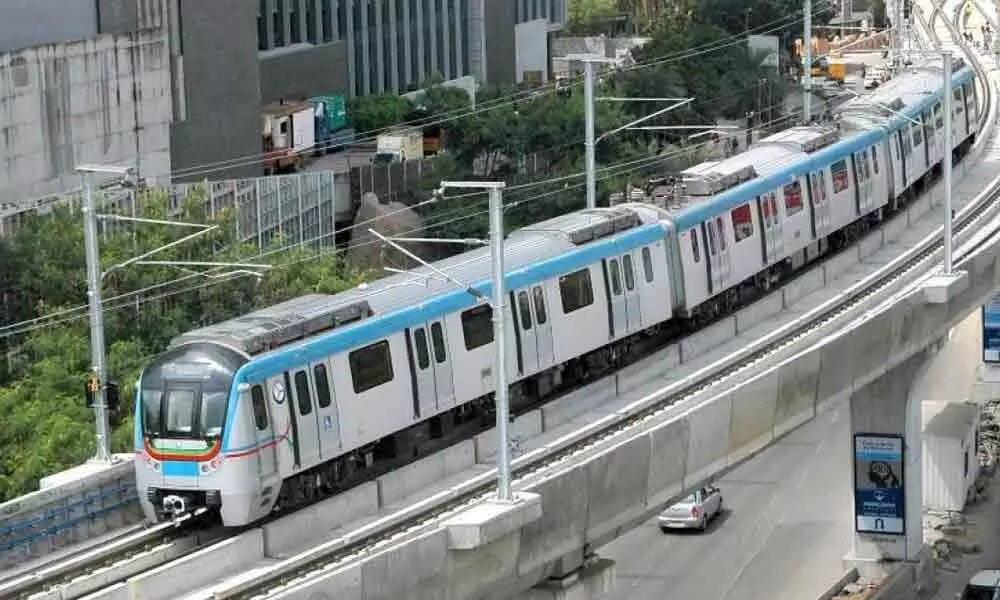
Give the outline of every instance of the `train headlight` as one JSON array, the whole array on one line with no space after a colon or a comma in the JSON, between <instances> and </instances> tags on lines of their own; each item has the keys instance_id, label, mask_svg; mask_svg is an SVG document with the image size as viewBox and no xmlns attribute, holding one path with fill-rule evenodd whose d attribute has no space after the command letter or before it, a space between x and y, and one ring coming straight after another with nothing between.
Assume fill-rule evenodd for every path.
<instances>
[{"instance_id":1,"label":"train headlight","mask_svg":"<svg viewBox=\"0 0 1000 600\"><path fill-rule=\"evenodd\" d=\"M219 469L223 461L221 456L217 456L209 461L200 464L200 470L201 474L208 474L213 473Z\"/></svg>"}]
</instances>

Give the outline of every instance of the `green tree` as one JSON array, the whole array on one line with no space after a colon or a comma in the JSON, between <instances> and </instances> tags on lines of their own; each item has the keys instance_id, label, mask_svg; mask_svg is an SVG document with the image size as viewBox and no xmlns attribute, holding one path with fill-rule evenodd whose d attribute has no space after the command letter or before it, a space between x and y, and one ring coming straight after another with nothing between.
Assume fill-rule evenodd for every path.
<instances>
[{"instance_id":1,"label":"green tree","mask_svg":"<svg viewBox=\"0 0 1000 600\"><path fill-rule=\"evenodd\" d=\"M79 463L94 453L94 419L82 396L90 360L86 311L63 312L84 302L84 256L80 216L67 208L58 208L51 215L30 217L14 236L0 245L0 262L16 280L14 309L22 318L58 314L52 323L17 337L18 357L5 385L0 388L0 410L5 416L0 428L0 501L33 490L40 477ZM130 451L134 386L143 365L164 348L171 338L189 329L219 321L305 293L336 293L358 285L364 275L345 268L335 257L308 248L286 250L269 255L265 261L272 266L259 280L250 276L216 281L201 276L175 281L190 274L176 268L134 265L110 272L103 285L109 378L119 382L122 406L114 417L113 450ZM153 256L156 260L250 261L259 251L236 238L233 214L223 213L216 219L206 219L204 196L197 191L185 199L182 219L218 225L218 230ZM145 224L132 224L105 229L101 236L103 269L182 237L177 228ZM144 217L167 218L167 197L153 190L137 200ZM127 295L128 291L148 289L135 297Z\"/></svg>"},{"instance_id":2,"label":"green tree","mask_svg":"<svg viewBox=\"0 0 1000 600\"><path fill-rule=\"evenodd\" d=\"M373 132L402 122L408 114L412 112L414 107L406 98L395 95L376 95L374 96L364 96L350 100L347 109L350 121L359 132Z\"/></svg>"}]
</instances>

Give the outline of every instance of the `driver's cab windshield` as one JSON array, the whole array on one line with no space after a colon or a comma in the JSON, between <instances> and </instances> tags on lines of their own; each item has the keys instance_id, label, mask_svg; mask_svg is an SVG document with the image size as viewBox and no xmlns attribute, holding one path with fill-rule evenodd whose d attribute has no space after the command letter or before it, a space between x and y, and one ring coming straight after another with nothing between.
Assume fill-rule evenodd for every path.
<instances>
[{"instance_id":1,"label":"driver's cab windshield","mask_svg":"<svg viewBox=\"0 0 1000 600\"><path fill-rule=\"evenodd\" d=\"M167 390L146 389L142 390L143 404L143 428L145 435L156 438L181 438L208 439L220 436L225 420L227 394L223 392L203 392L199 386L181 387L170 386Z\"/></svg>"}]
</instances>

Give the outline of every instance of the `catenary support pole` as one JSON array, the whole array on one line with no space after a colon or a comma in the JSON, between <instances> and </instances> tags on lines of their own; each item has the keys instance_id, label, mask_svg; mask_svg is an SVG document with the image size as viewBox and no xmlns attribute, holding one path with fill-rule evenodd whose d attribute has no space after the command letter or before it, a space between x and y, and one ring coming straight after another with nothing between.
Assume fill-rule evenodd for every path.
<instances>
[{"instance_id":1,"label":"catenary support pole","mask_svg":"<svg viewBox=\"0 0 1000 600\"><path fill-rule=\"evenodd\" d=\"M503 213L502 192L501 188L490 188L489 193L490 227L493 289L492 316L495 345L494 375L495 387L495 403L498 440L498 482L497 499L501 501L512 501L509 440L508 436L509 410L508 390L506 368L505 310Z\"/></svg>"},{"instance_id":2,"label":"catenary support pole","mask_svg":"<svg viewBox=\"0 0 1000 600\"><path fill-rule=\"evenodd\" d=\"M585 147L586 191L587 208L596 208L596 193L595 116L594 77L593 62L589 60L584 60L585 79L584 84L585 120Z\"/></svg>"},{"instance_id":3,"label":"catenary support pole","mask_svg":"<svg viewBox=\"0 0 1000 600\"><path fill-rule=\"evenodd\" d=\"M803 9L804 13L803 51L804 73L802 82L803 84L803 121L808 124L811 120L811 95L812 81L811 72L813 59L812 58L812 0L805 0Z\"/></svg>"},{"instance_id":4,"label":"catenary support pole","mask_svg":"<svg viewBox=\"0 0 1000 600\"><path fill-rule=\"evenodd\" d=\"M950 51L943 51L944 99L943 103L944 117L944 150L943 163L945 196L944 203L944 274L951 275L952 269L952 161L953 136L952 131L952 93L951 89L952 69L952 55Z\"/></svg>"},{"instance_id":5,"label":"catenary support pole","mask_svg":"<svg viewBox=\"0 0 1000 600\"><path fill-rule=\"evenodd\" d=\"M93 376L97 384L94 393L96 420L96 451L95 460L110 461L109 434L109 425L106 401L106 372L104 356L105 346L103 322L101 287L101 274L97 234L97 217L93 194L93 175L89 172L84 172L84 206L83 210L85 231L85 246L87 270L87 289L90 318L91 350Z\"/></svg>"}]
</instances>

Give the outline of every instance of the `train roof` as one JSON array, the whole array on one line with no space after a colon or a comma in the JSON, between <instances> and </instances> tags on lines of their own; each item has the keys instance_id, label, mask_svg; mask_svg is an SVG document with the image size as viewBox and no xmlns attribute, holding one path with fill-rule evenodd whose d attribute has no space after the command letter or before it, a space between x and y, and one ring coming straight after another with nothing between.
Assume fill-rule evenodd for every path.
<instances>
[{"instance_id":1,"label":"train roof","mask_svg":"<svg viewBox=\"0 0 1000 600\"><path fill-rule=\"evenodd\" d=\"M690 228L762 194L792 183L798 178L872 145L937 102L936 92L941 89L942 67L928 63L909 70L862 97L850 100L834 111L839 121L838 126L814 125L793 127L763 139L746 151L723 160L706 162L684 171L681 175L689 193L681 199L682 205L669 211L678 231ZM973 71L960 60L954 66L953 84L961 84L972 79Z\"/></svg>"},{"instance_id":2,"label":"train roof","mask_svg":"<svg viewBox=\"0 0 1000 600\"><path fill-rule=\"evenodd\" d=\"M312 294L300 297L223 322L187 332L171 341L170 347L199 342L217 343L253 356L303 340L319 333L343 327L371 317L388 314L421 304L433 298L456 291L467 293L428 267L420 267L405 273L392 275L336 295ZM505 241L504 261L506 273L528 270L563 256L572 249L602 240L614 241L617 236L658 220L658 214L651 206L628 205L573 212L511 232ZM491 256L489 247L482 247L433 263L432 267L469 286L479 284L491 276Z\"/></svg>"},{"instance_id":3,"label":"train roof","mask_svg":"<svg viewBox=\"0 0 1000 600\"><path fill-rule=\"evenodd\" d=\"M938 100L933 94L942 88L943 68L937 61L933 61L914 66L866 94L848 101L838 107L833 111L847 128L854 130L863 130L873 127L886 127L890 130L895 130L935 104ZM973 78L973 72L965 63L964 59L959 59L953 61L953 85L965 83Z\"/></svg>"}]
</instances>

